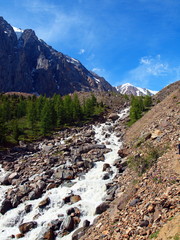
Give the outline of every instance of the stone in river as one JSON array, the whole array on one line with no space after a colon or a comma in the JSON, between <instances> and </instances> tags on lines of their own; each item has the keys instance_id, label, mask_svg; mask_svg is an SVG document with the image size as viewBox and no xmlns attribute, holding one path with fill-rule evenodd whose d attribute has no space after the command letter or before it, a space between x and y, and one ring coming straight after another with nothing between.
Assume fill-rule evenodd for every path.
<instances>
[{"instance_id":1,"label":"stone in river","mask_svg":"<svg viewBox=\"0 0 180 240\"><path fill-rule=\"evenodd\" d=\"M37 227L37 222L33 221L31 222L29 222L21 224L19 227L20 232L23 234L28 232L32 229Z\"/></svg>"}]
</instances>

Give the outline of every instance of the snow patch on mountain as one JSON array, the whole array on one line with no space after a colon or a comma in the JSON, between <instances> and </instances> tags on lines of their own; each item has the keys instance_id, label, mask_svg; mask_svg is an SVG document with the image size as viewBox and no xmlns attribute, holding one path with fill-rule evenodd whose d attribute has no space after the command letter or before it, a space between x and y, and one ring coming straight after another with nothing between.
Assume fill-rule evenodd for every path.
<instances>
[{"instance_id":1,"label":"snow patch on mountain","mask_svg":"<svg viewBox=\"0 0 180 240\"><path fill-rule=\"evenodd\" d=\"M24 31L25 30L23 30L19 28L13 27L14 32L16 33L17 39L19 39Z\"/></svg>"},{"instance_id":2,"label":"snow patch on mountain","mask_svg":"<svg viewBox=\"0 0 180 240\"><path fill-rule=\"evenodd\" d=\"M72 58L67 55L64 57L66 57L66 61L75 65L79 65L81 63L76 59Z\"/></svg>"}]
</instances>

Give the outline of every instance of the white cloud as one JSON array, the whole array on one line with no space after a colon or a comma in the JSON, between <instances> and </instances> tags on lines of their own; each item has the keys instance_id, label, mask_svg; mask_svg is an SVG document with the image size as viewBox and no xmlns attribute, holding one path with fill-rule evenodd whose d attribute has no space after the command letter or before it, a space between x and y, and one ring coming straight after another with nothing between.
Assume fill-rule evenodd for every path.
<instances>
[{"instance_id":1,"label":"white cloud","mask_svg":"<svg viewBox=\"0 0 180 240\"><path fill-rule=\"evenodd\" d=\"M82 55L83 54L85 53L85 49L80 49L78 54Z\"/></svg>"},{"instance_id":2,"label":"white cloud","mask_svg":"<svg viewBox=\"0 0 180 240\"><path fill-rule=\"evenodd\" d=\"M105 71L105 69L100 68L96 67L92 69L92 71L98 74L103 74Z\"/></svg>"},{"instance_id":3,"label":"white cloud","mask_svg":"<svg viewBox=\"0 0 180 240\"><path fill-rule=\"evenodd\" d=\"M163 63L161 59L161 57L162 56L158 55L157 56L153 58L150 56L143 57L140 59L140 63L145 69L146 72L155 76L158 76L167 75L169 71L169 67L168 63Z\"/></svg>"},{"instance_id":4,"label":"white cloud","mask_svg":"<svg viewBox=\"0 0 180 240\"><path fill-rule=\"evenodd\" d=\"M139 61L139 65L135 68L126 73L123 79L119 85L125 83L129 82L134 85L148 88L150 84L150 83L159 81L160 82L172 82L178 80L180 77L180 66L176 66L164 60L162 60L162 58L160 54L159 54L154 57L150 56L146 56L142 57Z\"/></svg>"}]
</instances>

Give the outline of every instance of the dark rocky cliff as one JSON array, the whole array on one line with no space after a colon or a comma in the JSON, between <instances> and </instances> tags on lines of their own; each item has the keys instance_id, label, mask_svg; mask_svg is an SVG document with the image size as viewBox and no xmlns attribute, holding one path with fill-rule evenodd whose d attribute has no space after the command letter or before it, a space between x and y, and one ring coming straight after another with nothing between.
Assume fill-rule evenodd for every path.
<instances>
[{"instance_id":1,"label":"dark rocky cliff","mask_svg":"<svg viewBox=\"0 0 180 240\"><path fill-rule=\"evenodd\" d=\"M89 71L77 60L58 52L37 37L32 29L25 29L18 38L12 26L5 21L1 16L0 19L0 92L5 92L14 91L31 93L44 94L50 96L56 93L63 95L77 91L91 91L95 90L106 91L115 91L115 89L103 78L96 75Z\"/></svg>"}]
</instances>

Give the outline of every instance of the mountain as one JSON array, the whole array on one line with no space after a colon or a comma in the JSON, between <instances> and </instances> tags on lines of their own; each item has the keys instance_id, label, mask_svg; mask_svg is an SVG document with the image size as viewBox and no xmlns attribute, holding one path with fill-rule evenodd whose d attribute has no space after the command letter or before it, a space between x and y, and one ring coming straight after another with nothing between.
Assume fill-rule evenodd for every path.
<instances>
[{"instance_id":1,"label":"mountain","mask_svg":"<svg viewBox=\"0 0 180 240\"><path fill-rule=\"evenodd\" d=\"M151 96L157 93L157 91L153 91L145 88L136 87L130 84L131 83L128 83L121 85L115 88L122 94L126 94L129 95L140 96L151 95Z\"/></svg>"},{"instance_id":2,"label":"mountain","mask_svg":"<svg viewBox=\"0 0 180 240\"><path fill-rule=\"evenodd\" d=\"M36 36L35 32L30 29L23 30L13 27L4 20L3 17L0 17L0 92L7 92L12 91L42 94L46 94L47 96L51 96L55 93L63 95L77 91L92 91L96 90L101 91L115 91L115 89L103 78L89 71L77 60L57 51Z\"/></svg>"}]
</instances>

